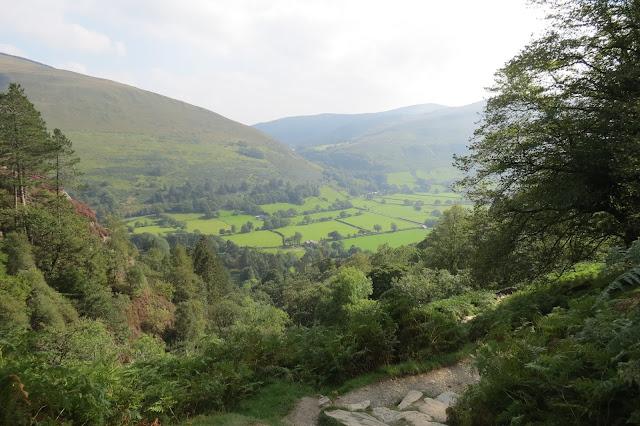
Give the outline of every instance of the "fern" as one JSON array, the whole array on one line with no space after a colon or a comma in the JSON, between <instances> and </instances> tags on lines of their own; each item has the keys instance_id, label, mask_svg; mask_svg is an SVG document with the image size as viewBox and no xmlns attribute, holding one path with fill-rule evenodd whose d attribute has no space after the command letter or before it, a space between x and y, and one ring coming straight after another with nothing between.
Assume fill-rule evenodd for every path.
<instances>
[{"instance_id":1,"label":"fern","mask_svg":"<svg viewBox=\"0 0 640 426\"><path fill-rule=\"evenodd\" d=\"M632 268L626 271L615 279L611 284L604 289L599 300L609 300L613 292L619 291L623 291L629 287L635 287L640 285L640 265Z\"/></svg>"},{"instance_id":2,"label":"fern","mask_svg":"<svg viewBox=\"0 0 640 426\"><path fill-rule=\"evenodd\" d=\"M606 266L603 269L603 274L613 273L615 271L625 271L617 277L612 283L603 290L599 301L610 299L612 293L619 291L623 291L629 287L635 287L640 285L640 240L636 240L626 251L617 247L611 250Z\"/></svg>"}]
</instances>

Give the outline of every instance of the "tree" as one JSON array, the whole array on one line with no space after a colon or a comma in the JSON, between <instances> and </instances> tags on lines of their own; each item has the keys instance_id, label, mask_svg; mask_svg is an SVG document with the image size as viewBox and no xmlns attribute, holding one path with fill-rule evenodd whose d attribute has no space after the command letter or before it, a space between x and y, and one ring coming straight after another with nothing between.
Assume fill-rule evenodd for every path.
<instances>
[{"instance_id":1,"label":"tree","mask_svg":"<svg viewBox=\"0 0 640 426\"><path fill-rule=\"evenodd\" d=\"M222 297L227 295L231 290L231 284L229 275L222 261L218 255L210 246L205 236L202 236L198 241L194 250L193 259L194 270L196 274L202 278L206 285L207 300L210 305Z\"/></svg>"},{"instance_id":2,"label":"tree","mask_svg":"<svg viewBox=\"0 0 640 426\"><path fill-rule=\"evenodd\" d=\"M337 231L333 231L328 233L328 237L332 238L335 242L335 240L339 240L345 238Z\"/></svg>"},{"instance_id":3,"label":"tree","mask_svg":"<svg viewBox=\"0 0 640 426\"><path fill-rule=\"evenodd\" d=\"M56 128L51 137L53 144L53 148L55 151L55 163L54 167L55 173L55 181L56 195L60 195L61 188L69 183L73 177L79 175L80 173L76 167L80 160L77 156L74 156L74 152L72 149L72 143L60 130Z\"/></svg>"},{"instance_id":4,"label":"tree","mask_svg":"<svg viewBox=\"0 0 640 426\"><path fill-rule=\"evenodd\" d=\"M292 238L294 243L297 245L300 245L303 235L300 232L296 231L293 236Z\"/></svg>"},{"instance_id":5,"label":"tree","mask_svg":"<svg viewBox=\"0 0 640 426\"><path fill-rule=\"evenodd\" d=\"M376 224L374 225L374 229L376 232L380 232L382 230L382 226L378 224Z\"/></svg>"},{"instance_id":6,"label":"tree","mask_svg":"<svg viewBox=\"0 0 640 426\"><path fill-rule=\"evenodd\" d=\"M394 221L393 224L392 222L390 226L392 231L392 232L396 232L398 228L398 226Z\"/></svg>"},{"instance_id":7,"label":"tree","mask_svg":"<svg viewBox=\"0 0 640 426\"><path fill-rule=\"evenodd\" d=\"M454 205L448 210L444 212L441 218L427 237L417 246L424 250L427 266L436 269L446 269L455 274L460 269L466 267L469 255L471 251L471 241L470 222L467 211L461 205Z\"/></svg>"},{"instance_id":8,"label":"tree","mask_svg":"<svg viewBox=\"0 0 640 426\"><path fill-rule=\"evenodd\" d=\"M482 125L475 133L470 155L456 159L456 163L468 176L457 185L469 192L469 197L480 206L492 206L488 213L495 223L506 253L537 252L540 266L548 269L589 257L600 245L614 237L628 246L640 236L640 108L640 58L638 54L640 11L635 1L611 0L535 0L551 9L549 31L526 47L497 73L493 97L488 100ZM484 243L490 248L491 240Z\"/></svg>"},{"instance_id":9,"label":"tree","mask_svg":"<svg viewBox=\"0 0 640 426\"><path fill-rule=\"evenodd\" d=\"M24 91L18 84L10 83L7 93L0 93L0 168L7 168L2 179L8 184L13 196L13 206L17 213L18 205L27 206L29 188L42 183L42 179L54 168L52 162L59 153L61 149L48 134L45 123L41 116L32 103L28 100Z\"/></svg>"}]
</instances>

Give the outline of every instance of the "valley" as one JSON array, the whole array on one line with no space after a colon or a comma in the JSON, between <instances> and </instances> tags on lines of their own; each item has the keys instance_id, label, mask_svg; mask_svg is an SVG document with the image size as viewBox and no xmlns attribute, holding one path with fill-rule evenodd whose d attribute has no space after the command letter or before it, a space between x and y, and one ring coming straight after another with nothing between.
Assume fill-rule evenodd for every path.
<instances>
[{"instance_id":1,"label":"valley","mask_svg":"<svg viewBox=\"0 0 640 426\"><path fill-rule=\"evenodd\" d=\"M640 157L640 34L640 12L628 1L540 0L550 11L548 32L527 45L497 72L489 100L456 107L425 103L377 113L298 116L247 126L202 108L112 81L57 69L21 57L0 55L0 425L200 425L368 424L389 425L640 424ZM265 100L256 94L240 101L248 108ZM275 63L269 50L264 64Z\"/></svg>"},{"instance_id":2,"label":"valley","mask_svg":"<svg viewBox=\"0 0 640 426\"><path fill-rule=\"evenodd\" d=\"M353 248L375 251L379 245L386 243L392 247L421 242L442 213L455 204L466 203L459 195L449 192L440 192L440 188L445 191L445 187L437 186L430 193L416 192L409 194L398 193L385 195L371 194L361 197L354 197L326 186L320 189L320 197L308 197L302 205L279 203L260 205L261 214L251 215L231 210L220 210L219 217L207 219L202 213L166 213L162 215L174 219L170 223L153 215L129 219L126 223L131 232L164 235L183 232L219 235L239 246L304 253L304 248L322 243L335 244L347 251ZM264 216L276 215L283 211L290 224L275 229L263 230ZM342 207L336 207L338 201Z\"/></svg>"}]
</instances>

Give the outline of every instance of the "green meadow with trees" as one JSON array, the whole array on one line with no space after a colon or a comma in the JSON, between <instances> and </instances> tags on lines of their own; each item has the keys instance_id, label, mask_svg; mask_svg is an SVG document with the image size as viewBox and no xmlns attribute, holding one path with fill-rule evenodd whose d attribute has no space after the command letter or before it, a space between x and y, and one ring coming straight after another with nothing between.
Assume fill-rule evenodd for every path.
<instances>
[{"instance_id":1,"label":"green meadow with trees","mask_svg":"<svg viewBox=\"0 0 640 426\"><path fill-rule=\"evenodd\" d=\"M455 184L459 195L430 192L339 191L312 183L294 184L276 179L220 185L196 181L149 191L154 201L125 219L109 213L98 219L90 207L67 196L64 189L73 187L79 165L70 139L59 129L50 130L19 84L11 83L0 100L0 425L226 423L279 425L300 396L337 390L385 377L416 374L472 356L481 377L448 413L448 425L569 424L640 424L640 125L640 7L632 0L535 0L550 10L548 29L497 72L495 85L468 153L454 160L464 176ZM275 236L276 246L299 246L313 225L323 241L306 246L303 252L261 250L246 244L262 235ZM379 238L423 232L417 245L380 244ZM351 241L373 239L366 251ZM419 231L401 227L416 217ZM437 209L437 219L422 227ZM375 214L393 221L370 220Z\"/></svg>"}]
</instances>

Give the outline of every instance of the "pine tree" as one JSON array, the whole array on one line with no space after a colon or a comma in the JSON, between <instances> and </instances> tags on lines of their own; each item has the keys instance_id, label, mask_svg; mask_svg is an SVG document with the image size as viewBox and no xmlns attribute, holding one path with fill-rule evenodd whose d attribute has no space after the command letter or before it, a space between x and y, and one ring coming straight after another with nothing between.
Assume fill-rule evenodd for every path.
<instances>
[{"instance_id":1,"label":"pine tree","mask_svg":"<svg viewBox=\"0 0 640 426\"><path fill-rule=\"evenodd\" d=\"M7 93L0 94L0 166L6 169L6 181L9 185L13 195L14 207L17 211L19 205L26 206L28 201L28 189L41 180L42 176L51 170L51 160L55 158L56 152L55 146L47 132L45 123L40 114L26 96L23 89L18 84L10 83Z\"/></svg>"},{"instance_id":2,"label":"pine tree","mask_svg":"<svg viewBox=\"0 0 640 426\"><path fill-rule=\"evenodd\" d=\"M210 305L224 296L228 294L231 288L229 274L220 258L209 245L205 236L202 236L196 245L193 256L194 270L205 282L207 290L207 300Z\"/></svg>"}]
</instances>

